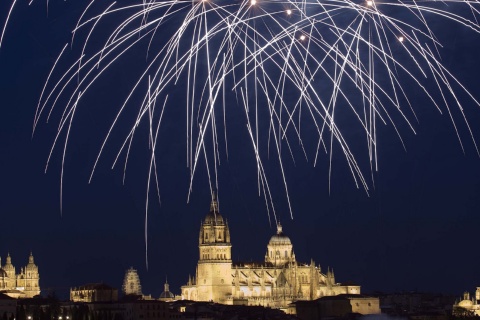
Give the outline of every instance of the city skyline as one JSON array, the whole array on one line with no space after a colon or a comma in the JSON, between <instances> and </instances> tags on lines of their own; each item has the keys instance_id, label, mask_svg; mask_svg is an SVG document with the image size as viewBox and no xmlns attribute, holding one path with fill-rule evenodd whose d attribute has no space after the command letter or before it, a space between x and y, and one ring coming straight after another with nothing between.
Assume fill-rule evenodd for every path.
<instances>
[{"instance_id":1,"label":"city skyline","mask_svg":"<svg viewBox=\"0 0 480 320\"><path fill-rule=\"evenodd\" d=\"M161 177L161 207L152 199L149 213L148 272L145 259L144 225L146 174L141 161L132 160L124 187L121 170L110 170L108 160L102 163L90 186L87 180L100 143L94 137L104 134L103 120L110 120L108 113L81 113L73 138L83 137L67 154L64 181L63 209L60 213L60 171L61 153L57 152L48 173L43 173L56 125L41 123L35 136L31 138L34 115L42 87L54 60L71 35L60 28L78 17L79 9L70 2L51 4L47 15L44 2L36 1L31 7L19 6L13 13L0 53L0 143L2 149L0 178L2 182L0 205L4 228L0 231L0 255L3 259L9 251L15 266L26 265L22 260L32 250L39 268L41 288L64 288L102 281L120 289L125 270L132 266L138 270L144 291L157 297L163 290L164 279L168 277L171 290L177 294L198 261L198 228L209 207L211 196L205 172L199 171L189 204L187 198L189 173L182 153L185 148L183 136L167 150L164 165L172 168L172 173ZM316 169L310 162L286 163L294 219L291 220L279 177L271 183L276 192L277 213L286 233L292 240L299 261L312 258L324 268L331 266L346 281L351 280L361 285L364 293L372 291L419 290L459 294L478 285L480 257L475 253L476 235L480 222L480 160L471 144L466 142L463 154L448 116L439 114L431 105L418 109L417 135L404 131L405 152L393 129L380 127L379 168L369 197L364 190L357 190L345 163L335 158L331 193L328 189L328 166L319 165ZM232 135L230 142L238 147L232 150L229 159L222 159L219 192L220 212L228 219L231 230L233 259L261 261L269 238L275 233L275 220L268 218L263 199L258 197L255 162L239 137ZM480 47L467 29L443 27L438 32L444 36L452 36L454 45L446 49L445 62L474 94L480 83L475 71L480 70L480 63L476 57ZM468 114L477 138L480 109ZM181 135L184 128L173 122L167 126L173 137ZM126 76L126 70L112 72L111 77ZM94 101L96 108L102 108L109 100ZM421 105L426 102L418 97L413 103ZM6 4L0 4L0 12L5 13ZM98 90L111 90L104 86Z\"/></svg>"}]
</instances>

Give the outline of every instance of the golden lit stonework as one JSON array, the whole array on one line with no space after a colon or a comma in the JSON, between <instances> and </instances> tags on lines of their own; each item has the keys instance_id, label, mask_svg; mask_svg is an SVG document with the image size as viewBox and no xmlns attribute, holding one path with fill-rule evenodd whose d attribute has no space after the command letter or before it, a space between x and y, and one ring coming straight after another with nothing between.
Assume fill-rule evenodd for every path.
<instances>
[{"instance_id":1,"label":"golden lit stonework","mask_svg":"<svg viewBox=\"0 0 480 320\"><path fill-rule=\"evenodd\" d=\"M310 263L300 263L296 259L291 241L283 232L281 224L277 223L277 233L272 236L267 246L267 250L264 261L255 263L232 263L230 236L228 225L218 210L218 204L214 196L209 211L200 227L199 242L199 259L196 270L196 276L189 279L187 284L181 287L183 299L198 301L212 301L217 303L230 304L257 305L275 308L286 309L290 303L299 300L312 300L325 296L332 296L340 294L360 294L360 285L343 285L336 282L333 270L322 273L320 266L315 265L312 259Z\"/></svg>"},{"instance_id":2,"label":"golden lit stonework","mask_svg":"<svg viewBox=\"0 0 480 320\"><path fill-rule=\"evenodd\" d=\"M31 252L27 264L24 268L21 268L20 273L17 274L10 255L8 253L6 260L6 264L2 266L0 265L0 291L11 297L18 298L31 298L40 294L39 277L38 267L34 262L34 258Z\"/></svg>"}]
</instances>

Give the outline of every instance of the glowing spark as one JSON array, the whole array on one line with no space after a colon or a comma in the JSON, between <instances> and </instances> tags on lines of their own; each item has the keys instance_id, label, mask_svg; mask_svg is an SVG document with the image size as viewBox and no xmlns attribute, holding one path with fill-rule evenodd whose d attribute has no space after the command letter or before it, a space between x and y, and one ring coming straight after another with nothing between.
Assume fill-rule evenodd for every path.
<instances>
[{"instance_id":1,"label":"glowing spark","mask_svg":"<svg viewBox=\"0 0 480 320\"><path fill-rule=\"evenodd\" d=\"M47 79L41 95L34 121L35 128L41 118L49 119L51 114L58 112L59 124L47 162L60 141L64 142L64 157L70 129L77 122L71 120L79 109L93 104L84 102L104 74L137 46L144 44L148 51L148 60L124 97L103 140L91 172L91 179L115 131L116 126L127 126L112 166L124 160L124 178L134 138L142 128L148 127L149 176L148 187L159 189L157 158L162 157L161 127L171 113L166 110L181 104L186 128L186 163L190 171L188 197L192 190L197 170L204 162L211 189L218 189L218 169L224 151L228 156L227 132L246 128L249 135L242 140L251 146L256 163L258 194L264 198L268 212L275 214L272 191L269 185L270 170L266 170L267 159L275 158L291 214L287 180L284 169L287 156L296 166L298 153L309 163L324 161L329 167L328 179L334 179L332 167L334 150L342 156L356 186L368 192L378 163L379 125L389 125L403 144L402 134L406 129L415 132L416 119L415 106L409 97L421 91L434 107L448 115L462 147L461 132L467 132L479 152L464 108L480 104L475 98L442 63L440 52L442 46L433 30L440 20L469 28L472 33L480 34L480 4L479 0L409 1L394 0L355 2L347 0L304 0L270 1L253 13L248 9L259 0L233 1L221 0L205 5L208 0L150 0L125 4L113 3L94 13L87 6L80 16L71 38L81 44L72 63L66 66L62 61L67 54L62 51ZM356 153L363 143L366 161L358 161ZM409 44L392 48L392 38ZM5 18L8 23L16 1L14 0ZM6 22L0 32L0 47L7 27ZM284 17L294 12L298 13L294 19ZM113 86L118 79L107 79ZM157 106L156 101L163 101L163 107Z\"/></svg>"}]
</instances>

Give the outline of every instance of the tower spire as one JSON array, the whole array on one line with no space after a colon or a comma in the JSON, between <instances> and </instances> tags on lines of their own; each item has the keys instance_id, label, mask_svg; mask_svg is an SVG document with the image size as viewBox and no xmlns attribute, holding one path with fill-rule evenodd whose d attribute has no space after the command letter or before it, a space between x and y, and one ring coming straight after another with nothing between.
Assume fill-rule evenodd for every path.
<instances>
[{"instance_id":1,"label":"tower spire","mask_svg":"<svg viewBox=\"0 0 480 320\"><path fill-rule=\"evenodd\" d=\"M167 275L166 277L164 287L164 291L167 292L169 292L169 287Z\"/></svg>"}]
</instances>

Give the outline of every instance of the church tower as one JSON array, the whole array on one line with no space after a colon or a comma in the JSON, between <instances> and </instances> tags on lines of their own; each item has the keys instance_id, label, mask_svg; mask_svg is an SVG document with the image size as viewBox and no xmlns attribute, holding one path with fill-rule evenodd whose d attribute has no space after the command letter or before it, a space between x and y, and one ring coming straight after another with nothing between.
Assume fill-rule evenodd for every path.
<instances>
[{"instance_id":1,"label":"church tower","mask_svg":"<svg viewBox=\"0 0 480 320\"><path fill-rule=\"evenodd\" d=\"M6 263L3 267L3 269L6 273L9 279L15 279L16 272L15 271L15 267L13 266L11 257L9 253L8 254L6 259Z\"/></svg>"},{"instance_id":2,"label":"church tower","mask_svg":"<svg viewBox=\"0 0 480 320\"><path fill-rule=\"evenodd\" d=\"M231 251L230 234L227 222L225 222L218 209L218 204L215 193L213 195L210 210L201 224L199 236L199 260L197 268L197 289L199 301L208 301L212 300L227 304L230 302L224 301L226 297L232 294L232 268Z\"/></svg>"},{"instance_id":3,"label":"church tower","mask_svg":"<svg viewBox=\"0 0 480 320\"><path fill-rule=\"evenodd\" d=\"M133 267L129 267L131 268L126 271L122 288L125 295L136 295L141 296L142 294L142 289L137 271Z\"/></svg>"},{"instance_id":4,"label":"church tower","mask_svg":"<svg viewBox=\"0 0 480 320\"><path fill-rule=\"evenodd\" d=\"M33 297L40 294L39 279L39 275L38 268L34 262L34 258L32 253L30 253L28 263L23 272L17 280L17 286L23 286L26 297Z\"/></svg>"}]
</instances>

